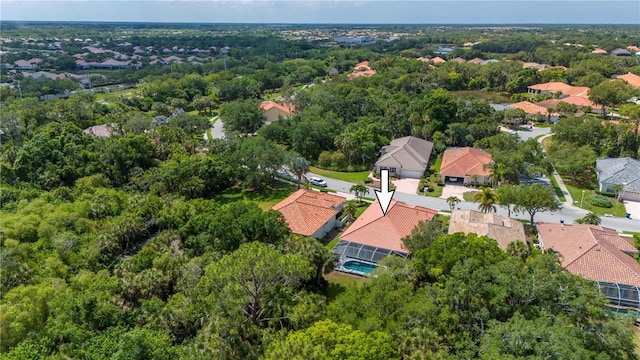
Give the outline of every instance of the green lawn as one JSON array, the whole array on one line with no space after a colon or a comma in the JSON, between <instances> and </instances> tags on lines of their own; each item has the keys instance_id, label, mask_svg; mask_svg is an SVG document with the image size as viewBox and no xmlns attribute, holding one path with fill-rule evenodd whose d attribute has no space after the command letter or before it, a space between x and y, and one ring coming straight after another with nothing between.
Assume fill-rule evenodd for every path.
<instances>
[{"instance_id":1,"label":"green lawn","mask_svg":"<svg viewBox=\"0 0 640 360\"><path fill-rule=\"evenodd\" d=\"M316 167L310 166L310 172L317 174L324 177L345 181L353 183L358 183L363 182L369 179L368 177L369 171L353 172L341 172L329 170L321 169Z\"/></svg>"},{"instance_id":2,"label":"green lawn","mask_svg":"<svg viewBox=\"0 0 640 360\"><path fill-rule=\"evenodd\" d=\"M346 289L354 287L359 287L369 279L366 278L342 273L334 271L324 276L329 283L329 287L327 291L327 297L329 302L335 299L339 294L343 293Z\"/></svg>"},{"instance_id":3,"label":"green lawn","mask_svg":"<svg viewBox=\"0 0 640 360\"><path fill-rule=\"evenodd\" d=\"M635 347L635 352L640 358L640 331L636 330L634 330L634 336L633 340Z\"/></svg>"},{"instance_id":4,"label":"green lawn","mask_svg":"<svg viewBox=\"0 0 640 360\"><path fill-rule=\"evenodd\" d=\"M465 98L468 97L472 97L476 99L480 99L495 103L510 103L511 101L509 95L493 92L489 92L481 90L463 90L453 92L459 97Z\"/></svg>"},{"instance_id":5,"label":"green lawn","mask_svg":"<svg viewBox=\"0 0 640 360\"><path fill-rule=\"evenodd\" d=\"M466 192L462 194L465 201L469 202L473 202L474 193L472 192Z\"/></svg>"},{"instance_id":6,"label":"green lawn","mask_svg":"<svg viewBox=\"0 0 640 360\"><path fill-rule=\"evenodd\" d=\"M277 182L268 188L258 191L250 191L238 187L234 187L225 191L221 194L214 197L213 199L221 204L231 203L230 202L246 200L256 202L264 210L269 210L273 206L291 194L296 188L295 186L280 182Z\"/></svg>"},{"instance_id":7,"label":"green lawn","mask_svg":"<svg viewBox=\"0 0 640 360\"><path fill-rule=\"evenodd\" d=\"M606 214L610 214L614 216L620 217L624 217L626 213L623 203L617 203L614 198L609 198L613 204L613 208L606 208L596 207L590 204L589 200L592 196L597 194L591 189L585 189L568 183L567 179L563 178L566 186L574 201L574 205L580 207L581 203L583 204L582 208L588 211L590 211L599 216L602 216ZM582 202L582 190L585 190L584 201Z\"/></svg>"}]
</instances>

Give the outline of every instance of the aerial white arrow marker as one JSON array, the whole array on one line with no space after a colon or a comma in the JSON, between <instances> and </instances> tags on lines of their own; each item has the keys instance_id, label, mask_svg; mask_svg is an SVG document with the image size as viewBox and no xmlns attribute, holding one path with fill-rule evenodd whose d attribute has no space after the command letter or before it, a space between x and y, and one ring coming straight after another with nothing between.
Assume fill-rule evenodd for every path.
<instances>
[{"instance_id":1,"label":"aerial white arrow marker","mask_svg":"<svg viewBox=\"0 0 640 360\"><path fill-rule=\"evenodd\" d=\"M376 196L377 198L384 216L386 216L391 200L394 194L395 190L389 191L389 176L388 169L381 169L380 173L381 185L381 190L375 190Z\"/></svg>"}]
</instances>

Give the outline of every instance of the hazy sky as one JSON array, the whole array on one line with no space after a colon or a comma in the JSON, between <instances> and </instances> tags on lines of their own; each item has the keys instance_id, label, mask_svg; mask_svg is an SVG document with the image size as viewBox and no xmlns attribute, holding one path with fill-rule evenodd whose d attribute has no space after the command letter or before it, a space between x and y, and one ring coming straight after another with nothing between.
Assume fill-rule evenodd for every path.
<instances>
[{"instance_id":1,"label":"hazy sky","mask_svg":"<svg viewBox=\"0 0 640 360\"><path fill-rule=\"evenodd\" d=\"M566 1L514 0L492 1L432 1L428 0L394 1L371 0L367 1L321 0L292 1L252 0L213 0L203 1L181 0L173 1L139 0L135 1L123 0L70 0L66 1L50 0L31 1L27 0L0 0L0 20L49 21L110 21L143 22L264 23L417 23L421 24L478 23L486 24L501 23L568 23L591 24L640 24L640 1Z\"/></svg>"}]
</instances>

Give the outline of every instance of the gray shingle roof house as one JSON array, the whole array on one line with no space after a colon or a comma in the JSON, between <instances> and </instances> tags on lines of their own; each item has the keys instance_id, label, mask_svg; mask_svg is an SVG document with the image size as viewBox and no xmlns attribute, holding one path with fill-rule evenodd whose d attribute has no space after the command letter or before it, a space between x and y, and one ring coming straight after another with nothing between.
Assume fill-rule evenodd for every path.
<instances>
[{"instance_id":1,"label":"gray shingle roof house","mask_svg":"<svg viewBox=\"0 0 640 360\"><path fill-rule=\"evenodd\" d=\"M381 169L388 169L391 176L397 175L403 178L420 178L425 172L433 146L432 142L411 136L395 139L391 141L390 145L386 146L381 149L381 156L375 164L375 172L379 173Z\"/></svg>"},{"instance_id":2,"label":"gray shingle roof house","mask_svg":"<svg viewBox=\"0 0 640 360\"><path fill-rule=\"evenodd\" d=\"M616 48L610 52L611 55L618 56L631 56L631 54L628 50L620 48Z\"/></svg>"},{"instance_id":3,"label":"gray shingle roof house","mask_svg":"<svg viewBox=\"0 0 640 360\"><path fill-rule=\"evenodd\" d=\"M602 158L596 160L596 169L599 186L599 190L605 192L614 192L614 185L623 185L623 190L620 197L626 200L640 201L640 160L638 160L627 157L625 158Z\"/></svg>"}]
</instances>

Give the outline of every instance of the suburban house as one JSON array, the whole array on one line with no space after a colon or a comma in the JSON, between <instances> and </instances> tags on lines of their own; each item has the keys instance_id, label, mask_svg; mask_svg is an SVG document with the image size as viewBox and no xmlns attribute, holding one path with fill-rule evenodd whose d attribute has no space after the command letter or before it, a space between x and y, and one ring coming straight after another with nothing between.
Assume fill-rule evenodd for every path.
<instances>
[{"instance_id":1,"label":"suburban house","mask_svg":"<svg viewBox=\"0 0 640 360\"><path fill-rule=\"evenodd\" d=\"M558 104L562 102L570 104L577 106L579 110L586 108L590 108L592 112L600 113L603 107L592 102L586 97L572 95L557 99L551 99L542 101L534 104L546 108L550 108L554 109Z\"/></svg>"},{"instance_id":2,"label":"suburban house","mask_svg":"<svg viewBox=\"0 0 640 360\"><path fill-rule=\"evenodd\" d=\"M588 87L577 87L573 86L560 82L551 82L547 83L539 84L532 85L528 87L528 94L536 94L547 93L553 96L560 93L560 97L573 95L574 96L578 96L587 97L588 92L590 88Z\"/></svg>"},{"instance_id":3,"label":"suburban house","mask_svg":"<svg viewBox=\"0 0 640 360\"><path fill-rule=\"evenodd\" d=\"M377 72L369 67L369 62L370 61L366 60L359 63L354 66L354 72L349 75L350 78L359 77L368 77L373 75Z\"/></svg>"},{"instance_id":4,"label":"suburban house","mask_svg":"<svg viewBox=\"0 0 640 360\"><path fill-rule=\"evenodd\" d=\"M612 304L618 306L640 308L640 264L631 256L639 252L632 243L618 234L615 230L593 225L573 225L550 223L537 223L539 245L544 251L553 250L559 253L561 265L571 273L596 282L603 294L610 300Z\"/></svg>"},{"instance_id":5,"label":"suburban house","mask_svg":"<svg viewBox=\"0 0 640 360\"><path fill-rule=\"evenodd\" d=\"M446 150L443 155L441 164L440 173L446 182L455 182L463 184L475 183L484 184L488 183L492 172L487 167L492 161L492 155L480 149L468 147L462 147L460 148L451 148Z\"/></svg>"},{"instance_id":6,"label":"suburban house","mask_svg":"<svg viewBox=\"0 0 640 360\"><path fill-rule=\"evenodd\" d=\"M621 79L628 83L630 85L637 88L640 88L640 76L630 72L624 75L620 75L616 76L617 79Z\"/></svg>"},{"instance_id":7,"label":"suburban house","mask_svg":"<svg viewBox=\"0 0 640 360\"><path fill-rule=\"evenodd\" d=\"M440 57L435 57L431 59L431 61L434 65L438 65L446 63L446 60L445 60Z\"/></svg>"},{"instance_id":8,"label":"suburban house","mask_svg":"<svg viewBox=\"0 0 640 360\"><path fill-rule=\"evenodd\" d=\"M629 56L633 55L626 49L621 48L617 48L613 50L611 50L610 54L614 56Z\"/></svg>"},{"instance_id":9,"label":"suburban house","mask_svg":"<svg viewBox=\"0 0 640 360\"><path fill-rule=\"evenodd\" d=\"M390 145L386 146L381 149L381 156L375 164L375 173L379 173L383 169L388 169L391 176L397 175L402 178L419 178L425 173L433 146L432 142L411 136L395 139L391 141Z\"/></svg>"},{"instance_id":10,"label":"suburban house","mask_svg":"<svg viewBox=\"0 0 640 360\"><path fill-rule=\"evenodd\" d=\"M261 102L260 106L265 118L265 123L268 124L279 119L280 117L284 118L288 118L292 113L293 108L291 105L287 106L282 105L274 101Z\"/></svg>"},{"instance_id":11,"label":"suburban house","mask_svg":"<svg viewBox=\"0 0 640 360\"><path fill-rule=\"evenodd\" d=\"M478 64L479 65L483 63L485 61L482 59L477 57L475 58L474 58L468 61L468 63Z\"/></svg>"},{"instance_id":12,"label":"suburban house","mask_svg":"<svg viewBox=\"0 0 640 360\"><path fill-rule=\"evenodd\" d=\"M626 158L601 158L596 160L596 170L599 186L599 191L614 193L616 185L622 185L622 190L620 193L620 197L625 200L640 201L640 160L624 157Z\"/></svg>"},{"instance_id":13,"label":"suburban house","mask_svg":"<svg viewBox=\"0 0 640 360\"><path fill-rule=\"evenodd\" d=\"M377 267L377 263L388 256L394 255L407 258L409 251L403 247L402 239L408 236L420 221L430 221L437 214L437 210L406 204L392 199L385 217L382 211L380 205L377 201L370 205L356 221L343 232L338 243L331 251L339 257L335 270L364 275Z\"/></svg>"},{"instance_id":14,"label":"suburban house","mask_svg":"<svg viewBox=\"0 0 640 360\"><path fill-rule=\"evenodd\" d=\"M517 220L501 216L495 213L484 213L472 210L454 210L451 215L448 232L450 234L461 232L466 234L473 233L482 236L486 236L496 240L501 249L506 250L508 245L512 242L519 241L526 244L527 239L526 237L523 223Z\"/></svg>"},{"instance_id":15,"label":"suburban house","mask_svg":"<svg viewBox=\"0 0 640 360\"><path fill-rule=\"evenodd\" d=\"M110 125L102 124L104 125L95 125L87 128L83 130L84 133L98 137L110 137L113 133L113 127Z\"/></svg>"},{"instance_id":16,"label":"suburban house","mask_svg":"<svg viewBox=\"0 0 640 360\"><path fill-rule=\"evenodd\" d=\"M608 54L608 52L604 49L600 48L596 48L591 52L594 54Z\"/></svg>"},{"instance_id":17,"label":"suburban house","mask_svg":"<svg viewBox=\"0 0 640 360\"><path fill-rule=\"evenodd\" d=\"M532 103L528 101L521 101L521 102L510 104L509 107L513 109L520 109L524 111L526 115L531 116L542 116L546 118L550 121L554 122L558 120L558 114L554 112L549 112L548 108Z\"/></svg>"},{"instance_id":18,"label":"suburban house","mask_svg":"<svg viewBox=\"0 0 640 360\"><path fill-rule=\"evenodd\" d=\"M317 239L321 238L334 228L343 225L339 222L338 217L342 212L343 206L346 199L340 196L311 190L300 189L271 208L281 213L284 217L292 232L300 235L312 237Z\"/></svg>"}]
</instances>

